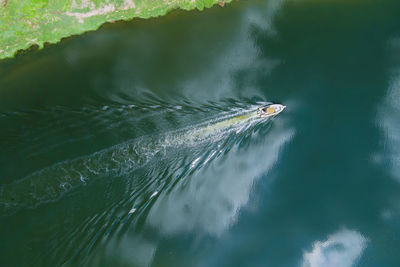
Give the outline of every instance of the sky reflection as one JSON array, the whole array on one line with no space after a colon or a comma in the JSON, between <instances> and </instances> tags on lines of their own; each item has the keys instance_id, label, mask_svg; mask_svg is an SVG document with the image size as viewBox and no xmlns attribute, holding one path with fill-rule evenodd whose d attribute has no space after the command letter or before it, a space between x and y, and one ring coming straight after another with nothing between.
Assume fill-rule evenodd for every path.
<instances>
[{"instance_id":1,"label":"sky reflection","mask_svg":"<svg viewBox=\"0 0 400 267\"><path fill-rule=\"evenodd\" d=\"M389 87L380 109L379 110L378 122L384 132L384 143L382 155L379 155L373 158L380 163L385 163L389 162L389 168L391 176L400 183L400 70L396 65L396 69L392 73L392 77L389 83ZM400 38L397 38L390 43L390 53L396 56L400 50ZM400 61L399 58L394 57L394 61Z\"/></svg>"},{"instance_id":2,"label":"sky reflection","mask_svg":"<svg viewBox=\"0 0 400 267\"><path fill-rule=\"evenodd\" d=\"M274 165L277 160L282 146L294 137L294 130L280 128L277 121L274 126L279 126L266 137L258 137L264 139L246 149L235 147L230 152L190 177L186 185L182 184L167 195L159 199L149 212L148 223L165 234L172 234L182 232L188 232L203 233L217 236L222 234L236 221L239 210L248 202L252 187L256 179L267 173Z\"/></svg>"},{"instance_id":3,"label":"sky reflection","mask_svg":"<svg viewBox=\"0 0 400 267\"><path fill-rule=\"evenodd\" d=\"M369 240L358 232L354 230L343 229L331 235L324 241L317 241L313 243L312 251L304 253L302 267L349 267L355 264L357 260L362 254Z\"/></svg>"}]
</instances>

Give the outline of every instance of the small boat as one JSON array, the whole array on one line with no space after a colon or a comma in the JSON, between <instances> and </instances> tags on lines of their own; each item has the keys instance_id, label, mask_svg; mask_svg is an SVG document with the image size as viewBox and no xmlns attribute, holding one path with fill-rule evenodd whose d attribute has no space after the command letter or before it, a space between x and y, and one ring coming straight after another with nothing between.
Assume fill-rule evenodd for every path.
<instances>
[{"instance_id":1,"label":"small boat","mask_svg":"<svg viewBox=\"0 0 400 267\"><path fill-rule=\"evenodd\" d=\"M274 116L278 114L283 111L286 107L286 106L279 104L272 104L268 105L258 108L257 113L259 116L264 118Z\"/></svg>"}]
</instances>

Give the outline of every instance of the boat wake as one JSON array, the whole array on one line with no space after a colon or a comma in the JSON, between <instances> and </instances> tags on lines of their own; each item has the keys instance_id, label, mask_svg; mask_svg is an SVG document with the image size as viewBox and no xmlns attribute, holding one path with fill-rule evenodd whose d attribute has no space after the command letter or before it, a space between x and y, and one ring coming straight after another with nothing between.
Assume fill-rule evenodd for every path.
<instances>
[{"instance_id":1,"label":"boat wake","mask_svg":"<svg viewBox=\"0 0 400 267\"><path fill-rule=\"evenodd\" d=\"M0 205L3 215L22 208L33 208L43 203L56 201L75 188L86 185L96 179L103 177L120 177L128 175L136 170L145 166L152 160L159 161L171 156L178 157L183 155L182 151L191 150L192 156L196 155L196 151L203 151L198 147L211 146L217 142L227 142L231 139L239 138L242 134L256 126L261 122L266 122L267 118L260 118L255 111L259 105L251 105L246 108L240 107L231 112L225 112L221 115L192 126L158 135L142 136L86 156L60 162L31 174L22 179L0 187ZM196 164L202 159L204 163L216 156L216 151L204 158L198 157L191 165Z\"/></svg>"}]
</instances>

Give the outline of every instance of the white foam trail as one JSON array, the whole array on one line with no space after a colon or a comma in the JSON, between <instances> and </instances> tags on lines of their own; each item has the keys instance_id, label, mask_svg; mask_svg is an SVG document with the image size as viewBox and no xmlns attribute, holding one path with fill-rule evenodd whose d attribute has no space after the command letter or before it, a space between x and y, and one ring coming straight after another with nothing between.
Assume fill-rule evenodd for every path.
<instances>
[{"instance_id":1,"label":"white foam trail","mask_svg":"<svg viewBox=\"0 0 400 267\"><path fill-rule=\"evenodd\" d=\"M129 214L133 214L136 210L136 208L132 208L129 212Z\"/></svg>"}]
</instances>

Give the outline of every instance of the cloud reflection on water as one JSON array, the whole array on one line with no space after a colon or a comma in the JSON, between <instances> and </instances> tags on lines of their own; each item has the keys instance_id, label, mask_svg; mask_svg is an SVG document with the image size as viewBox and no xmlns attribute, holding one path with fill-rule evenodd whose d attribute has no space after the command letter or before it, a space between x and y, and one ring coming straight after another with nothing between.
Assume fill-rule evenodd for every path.
<instances>
[{"instance_id":1,"label":"cloud reflection on water","mask_svg":"<svg viewBox=\"0 0 400 267\"><path fill-rule=\"evenodd\" d=\"M220 237L233 225L237 222L240 210L246 206L250 198L254 184L259 178L268 176L268 172L276 163L284 146L294 137L295 131L287 127L284 119L280 119L273 122L275 126L269 131L267 136L261 136L264 132L260 130L245 138L253 140L250 144L245 141L246 145L234 145L230 151L213 160L211 160L201 167L194 160L193 173L185 177L171 190L165 190L159 193L146 216L144 232L149 233L138 238L135 227L130 228L119 241L114 240L108 244L106 250L107 258L119 258L118 263L146 266L152 265L154 257L158 254L159 240L172 239L177 239L188 235L196 239L203 237ZM141 256L136 255L139 251L143 251ZM96 258L94 262L102 261L102 259ZM214 149L220 149L217 145Z\"/></svg>"},{"instance_id":2,"label":"cloud reflection on water","mask_svg":"<svg viewBox=\"0 0 400 267\"><path fill-rule=\"evenodd\" d=\"M367 238L366 238L358 232L354 230L343 229L331 235L324 241L315 241L311 252L305 252L303 255L303 267L348 267L353 266L362 254L368 242Z\"/></svg>"},{"instance_id":3,"label":"cloud reflection on water","mask_svg":"<svg viewBox=\"0 0 400 267\"><path fill-rule=\"evenodd\" d=\"M261 7L256 8L252 7L247 8L241 15L239 27L236 30L225 50L216 55L210 59L211 67L197 73L182 82L183 92L187 98L191 98L195 97L201 100L205 98L210 98L210 92L212 95L212 99L222 99L228 97L238 97L258 96L262 97L260 90L253 84L255 73L265 73L262 75L269 75L280 63L279 59L260 57L260 48L254 44L254 39L252 35L252 31L254 27L262 29L269 34L276 34L273 24L273 20L280 10L285 0L271 0L263 3ZM245 88L239 88L237 80L237 75L241 75L242 85ZM198 90L204 87L219 89L217 90ZM247 77L243 77L242 72L246 72Z\"/></svg>"},{"instance_id":4,"label":"cloud reflection on water","mask_svg":"<svg viewBox=\"0 0 400 267\"><path fill-rule=\"evenodd\" d=\"M378 156L378 163L389 163L389 170L394 179L400 182L400 110L400 68L394 71L392 79L391 79L388 91L379 111L378 122L382 128L385 134L384 139L385 140L384 147L384 152ZM397 52L400 50L400 37L391 42L391 49ZM399 61L399 57L393 60ZM399 53L390 53L395 55Z\"/></svg>"},{"instance_id":5,"label":"cloud reflection on water","mask_svg":"<svg viewBox=\"0 0 400 267\"><path fill-rule=\"evenodd\" d=\"M235 147L221 159L214 161L208 167L201 170L198 174L187 179L191 179L186 186L177 187L171 192L158 200L152 208L148 218L149 224L167 235L181 232L190 232L205 233L217 236L222 234L236 221L238 213L241 207L245 206L249 199L253 185L256 179L267 173L274 165L278 158L281 147L293 137L293 130L276 130L257 145L252 145L250 149L246 150Z\"/></svg>"}]
</instances>

